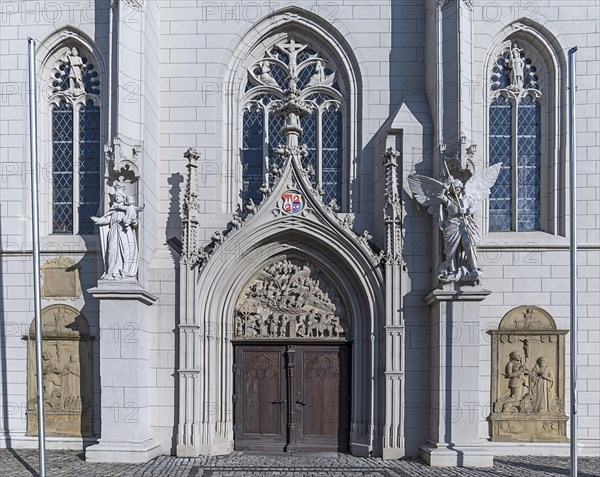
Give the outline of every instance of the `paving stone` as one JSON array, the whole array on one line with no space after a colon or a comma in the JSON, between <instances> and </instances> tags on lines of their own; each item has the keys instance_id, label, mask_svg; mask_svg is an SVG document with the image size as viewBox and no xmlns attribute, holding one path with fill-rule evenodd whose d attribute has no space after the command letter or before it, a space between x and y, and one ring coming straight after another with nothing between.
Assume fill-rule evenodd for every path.
<instances>
[{"instance_id":1,"label":"paving stone","mask_svg":"<svg viewBox=\"0 0 600 477\"><path fill-rule=\"evenodd\" d=\"M86 463L82 452L47 450L47 477L322 477L490 477L494 476L511 477L569 476L569 459L560 457L503 457L494 459L494 468L430 468L417 459L385 460L374 458L362 458L345 455L263 455L235 452L228 456L204 456L192 459L169 456L161 456L145 464ZM38 453L34 450L20 450L0 449L0 477L38 477ZM600 457L579 459L579 477L600 477Z\"/></svg>"}]
</instances>

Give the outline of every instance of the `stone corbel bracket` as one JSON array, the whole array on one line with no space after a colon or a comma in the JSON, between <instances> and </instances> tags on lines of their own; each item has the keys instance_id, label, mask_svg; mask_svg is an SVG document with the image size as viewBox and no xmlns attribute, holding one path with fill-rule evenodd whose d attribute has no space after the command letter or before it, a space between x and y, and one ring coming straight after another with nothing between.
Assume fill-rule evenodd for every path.
<instances>
[{"instance_id":1,"label":"stone corbel bracket","mask_svg":"<svg viewBox=\"0 0 600 477\"><path fill-rule=\"evenodd\" d=\"M133 181L137 181L140 177L141 173L140 168L143 144L136 144L136 141L125 136L115 136L111 144L105 145L105 152L107 168L107 178L113 178L119 180L120 177Z\"/></svg>"}]
</instances>

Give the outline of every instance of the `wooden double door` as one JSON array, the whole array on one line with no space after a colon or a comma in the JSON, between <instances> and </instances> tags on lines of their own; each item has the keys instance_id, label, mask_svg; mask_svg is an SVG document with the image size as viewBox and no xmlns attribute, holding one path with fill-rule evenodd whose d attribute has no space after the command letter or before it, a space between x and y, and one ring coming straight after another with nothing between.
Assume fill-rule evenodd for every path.
<instances>
[{"instance_id":1,"label":"wooden double door","mask_svg":"<svg viewBox=\"0 0 600 477\"><path fill-rule=\"evenodd\" d=\"M239 345L235 346L234 393L235 450L280 451L292 452L301 451L336 451L343 452L348 450L350 418L350 349L348 344L301 344L283 345Z\"/></svg>"}]
</instances>

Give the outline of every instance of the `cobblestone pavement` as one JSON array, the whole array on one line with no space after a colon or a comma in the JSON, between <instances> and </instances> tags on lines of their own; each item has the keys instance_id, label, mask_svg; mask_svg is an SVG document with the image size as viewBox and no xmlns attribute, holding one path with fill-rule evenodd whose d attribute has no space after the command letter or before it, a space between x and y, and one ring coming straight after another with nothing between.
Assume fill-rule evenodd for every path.
<instances>
[{"instance_id":1,"label":"cobblestone pavement","mask_svg":"<svg viewBox=\"0 0 600 477\"><path fill-rule=\"evenodd\" d=\"M385 461L375 458L361 458L345 455L260 455L237 452L225 457L204 457L189 459L163 456L145 464L91 464L83 461L83 453L64 451L47 451L47 477L238 477L302 477L306 476L345 477L489 477L493 476L514 477L569 476L569 462L567 458L547 457L512 457L496 458L494 469L474 468L430 468L415 459ZM37 452L33 450L12 450L0 449L0 477L26 477L37 476L38 461ZM600 477L600 458L579 458L579 477Z\"/></svg>"}]
</instances>

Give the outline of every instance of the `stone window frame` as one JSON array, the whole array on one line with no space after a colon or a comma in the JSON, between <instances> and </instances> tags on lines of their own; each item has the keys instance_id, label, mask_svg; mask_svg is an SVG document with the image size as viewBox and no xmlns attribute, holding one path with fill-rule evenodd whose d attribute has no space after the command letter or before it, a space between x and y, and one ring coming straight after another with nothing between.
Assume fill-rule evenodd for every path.
<instances>
[{"instance_id":1,"label":"stone window frame","mask_svg":"<svg viewBox=\"0 0 600 477\"><path fill-rule=\"evenodd\" d=\"M362 84L359 67L354 57L346 51L345 39L337 37L329 28L325 28L311 17L285 12L280 12L260 23L241 41L233 49L233 59L228 68L229 73L225 82L225 117L230 118L226 125L226 151L228 176L223 191L224 212L231 213L242 206L240 195L242 188L242 168L240 152L242 145L244 102L244 91L249 68L277 43L292 37L298 42L307 44L331 61L337 68L338 78L345 93L342 118L343 140L343 187L341 212L359 212L360 197L359 148L361 130L359 116L361 98L359 94Z\"/></svg>"},{"instance_id":2,"label":"stone window frame","mask_svg":"<svg viewBox=\"0 0 600 477\"><path fill-rule=\"evenodd\" d=\"M493 69L507 44L516 42L524 50L525 58L529 58L536 67L540 93L535 94L541 110L540 219L540 231L522 232L516 230L516 214L513 213L513 223L510 231L502 232L489 231L489 200L482 211L483 230L498 237L515 236L524 237L532 237L536 234L560 236L566 236L567 185L565 179L567 158L566 147L567 118L566 111L566 69L563 58L556 53L556 45L543 34L540 28L535 28L520 22L516 22L504 29L498 41L494 42L488 53L484 66L484 77L483 126L484 134L483 163L489 165L490 156L489 145L489 127L490 105L500 94L511 101L513 118L513 134L517 133L518 124L514 117L518 116L516 95L503 89L493 90ZM516 172L517 158L516 141L514 136L512 142L513 190L511 199L513 211L517 206L516 186L517 182ZM534 90L528 88L529 95Z\"/></svg>"},{"instance_id":3,"label":"stone window frame","mask_svg":"<svg viewBox=\"0 0 600 477\"><path fill-rule=\"evenodd\" d=\"M99 210L104 207L104 178L105 162L103 150L107 135L106 94L107 89L105 69L100 55L93 42L82 33L70 28L66 28L54 33L39 44L35 57L41 66L38 73L38 107L40 186L39 190L40 200L40 234L43 241L61 249L65 247L75 250L84 250L94 246L96 233L78 233L78 213L75 208L79 198L79 174L73 174L73 193L74 199L73 220L73 230L69 233L53 233L53 111L65 96L55 94L54 82L57 65L66 48L77 48L81 57L85 56L89 63L93 64L99 81L97 94L84 94L75 99L66 99L72 103L73 113L73 130L75 139L79 138L80 111L90 100L99 110L99 136L98 159L99 185ZM80 150L80 142L73 141L73 171L78 170Z\"/></svg>"}]
</instances>

